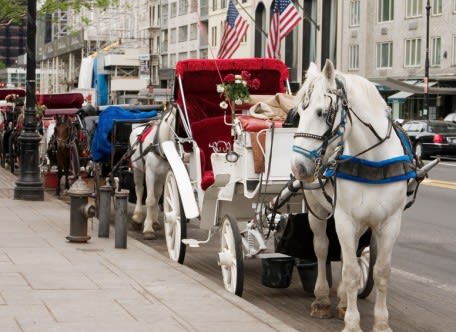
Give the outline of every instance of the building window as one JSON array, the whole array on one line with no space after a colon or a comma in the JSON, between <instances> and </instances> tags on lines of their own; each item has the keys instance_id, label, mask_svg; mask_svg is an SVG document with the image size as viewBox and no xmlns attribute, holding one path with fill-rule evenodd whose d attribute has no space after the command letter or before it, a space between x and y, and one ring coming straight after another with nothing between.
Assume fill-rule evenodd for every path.
<instances>
[{"instance_id":1,"label":"building window","mask_svg":"<svg viewBox=\"0 0 456 332\"><path fill-rule=\"evenodd\" d=\"M431 65L435 66L439 66L441 63L441 38L439 37L433 37L432 40L432 46L431 61Z\"/></svg>"},{"instance_id":2,"label":"building window","mask_svg":"<svg viewBox=\"0 0 456 332\"><path fill-rule=\"evenodd\" d=\"M162 15L161 19L162 25L167 26L168 22L168 6L167 4L162 6Z\"/></svg>"},{"instance_id":3,"label":"building window","mask_svg":"<svg viewBox=\"0 0 456 332\"><path fill-rule=\"evenodd\" d=\"M453 35L453 39L452 52L452 65L456 65L456 35ZM456 3L456 0L455 1Z\"/></svg>"},{"instance_id":4,"label":"building window","mask_svg":"<svg viewBox=\"0 0 456 332\"><path fill-rule=\"evenodd\" d=\"M350 45L349 48L349 70L358 70L359 68L359 45L357 44L353 45Z\"/></svg>"},{"instance_id":5,"label":"building window","mask_svg":"<svg viewBox=\"0 0 456 332\"><path fill-rule=\"evenodd\" d=\"M394 0L378 0L378 22L385 22L394 20Z\"/></svg>"},{"instance_id":6,"label":"building window","mask_svg":"<svg viewBox=\"0 0 456 332\"><path fill-rule=\"evenodd\" d=\"M179 15L183 15L187 14L188 10L188 0L179 0Z\"/></svg>"},{"instance_id":7,"label":"building window","mask_svg":"<svg viewBox=\"0 0 456 332\"><path fill-rule=\"evenodd\" d=\"M432 15L441 15L442 13L442 0L433 0L432 7ZM455 2L454 1L456 7L456 0Z\"/></svg>"},{"instance_id":8,"label":"building window","mask_svg":"<svg viewBox=\"0 0 456 332\"><path fill-rule=\"evenodd\" d=\"M217 45L217 27L215 26L211 28L211 43L213 47L216 47Z\"/></svg>"},{"instance_id":9,"label":"building window","mask_svg":"<svg viewBox=\"0 0 456 332\"><path fill-rule=\"evenodd\" d=\"M351 0L350 5L350 26L359 26L360 22L360 0Z\"/></svg>"},{"instance_id":10,"label":"building window","mask_svg":"<svg viewBox=\"0 0 456 332\"><path fill-rule=\"evenodd\" d=\"M197 57L197 52L196 50L192 50L191 52L190 50L190 58L192 59L196 59Z\"/></svg>"},{"instance_id":11,"label":"building window","mask_svg":"<svg viewBox=\"0 0 456 332\"><path fill-rule=\"evenodd\" d=\"M422 6L423 0L407 0L406 11L406 17L410 18L411 17L417 17L422 15Z\"/></svg>"},{"instance_id":12,"label":"building window","mask_svg":"<svg viewBox=\"0 0 456 332\"><path fill-rule=\"evenodd\" d=\"M170 17L176 17L177 9L177 4L178 3L174 2L170 4Z\"/></svg>"},{"instance_id":13,"label":"building window","mask_svg":"<svg viewBox=\"0 0 456 332\"><path fill-rule=\"evenodd\" d=\"M408 39L405 43L405 66L407 67L411 67L420 66L421 60L421 39Z\"/></svg>"},{"instance_id":14,"label":"building window","mask_svg":"<svg viewBox=\"0 0 456 332\"><path fill-rule=\"evenodd\" d=\"M176 42L176 28L172 28L174 29L170 29L169 39L169 43L171 44L175 44Z\"/></svg>"},{"instance_id":15,"label":"building window","mask_svg":"<svg viewBox=\"0 0 456 332\"><path fill-rule=\"evenodd\" d=\"M168 66L168 55L163 55L162 58L162 64L161 62L162 67L167 68Z\"/></svg>"},{"instance_id":16,"label":"building window","mask_svg":"<svg viewBox=\"0 0 456 332\"><path fill-rule=\"evenodd\" d=\"M188 29L187 25L183 26L180 26L179 29L178 41L181 42L187 41L188 39Z\"/></svg>"},{"instance_id":17,"label":"building window","mask_svg":"<svg viewBox=\"0 0 456 332\"><path fill-rule=\"evenodd\" d=\"M196 40L197 38L197 23L194 23L190 25L190 40Z\"/></svg>"},{"instance_id":18,"label":"building window","mask_svg":"<svg viewBox=\"0 0 456 332\"><path fill-rule=\"evenodd\" d=\"M212 0L212 10L215 11L218 9L218 0Z\"/></svg>"},{"instance_id":19,"label":"building window","mask_svg":"<svg viewBox=\"0 0 456 332\"><path fill-rule=\"evenodd\" d=\"M393 46L392 42L388 42L384 43L378 43L377 46L377 68L392 68L392 62Z\"/></svg>"},{"instance_id":20,"label":"building window","mask_svg":"<svg viewBox=\"0 0 456 332\"><path fill-rule=\"evenodd\" d=\"M227 0L221 0L220 7L220 9L223 9L227 7Z\"/></svg>"},{"instance_id":21,"label":"building window","mask_svg":"<svg viewBox=\"0 0 456 332\"><path fill-rule=\"evenodd\" d=\"M176 54L170 54L170 67L173 68L176 66Z\"/></svg>"},{"instance_id":22,"label":"building window","mask_svg":"<svg viewBox=\"0 0 456 332\"><path fill-rule=\"evenodd\" d=\"M187 52L180 52L178 55L178 59L179 61L184 60L187 58Z\"/></svg>"}]
</instances>

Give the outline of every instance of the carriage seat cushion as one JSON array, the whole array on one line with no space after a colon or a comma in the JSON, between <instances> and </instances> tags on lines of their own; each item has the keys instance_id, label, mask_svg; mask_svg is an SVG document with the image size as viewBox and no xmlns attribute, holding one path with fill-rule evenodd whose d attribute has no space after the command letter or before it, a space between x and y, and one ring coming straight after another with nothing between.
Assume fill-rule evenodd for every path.
<instances>
[{"instance_id":1,"label":"carriage seat cushion","mask_svg":"<svg viewBox=\"0 0 456 332\"><path fill-rule=\"evenodd\" d=\"M243 129L248 132L258 132L264 129L272 128L273 123L275 128L281 128L283 123L283 121L279 120L273 120L275 121L264 119L262 119L250 116L244 116L239 116L239 119L241 123Z\"/></svg>"},{"instance_id":2,"label":"carriage seat cushion","mask_svg":"<svg viewBox=\"0 0 456 332\"><path fill-rule=\"evenodd\" d=\"M193 137L201 151L201 159L202 181L201 185L204 190L214 182L214 176L212 170L211 160L210 157L213 151L209 144L219 141L229 142L232 146L233 142L231 134L231 127L224 122L224 116L218 116L216 117L212 117L191 123ZM227 122L231 121L228 117Z\"/></svg>"}]
</instances>

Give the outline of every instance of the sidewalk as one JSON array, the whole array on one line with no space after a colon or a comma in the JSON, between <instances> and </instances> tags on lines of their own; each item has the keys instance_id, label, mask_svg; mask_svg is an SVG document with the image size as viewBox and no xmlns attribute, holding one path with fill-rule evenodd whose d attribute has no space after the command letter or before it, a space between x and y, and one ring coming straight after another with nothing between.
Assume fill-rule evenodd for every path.
<instances>
[{"instance_id":1,"label":"sidewalk","mask_svg":"<svg viewBox=\"0 0 456 332\"><path fill-rule=\"evenodd\" d=\"M174 263L151 248L129 237L126 249L115 249L113 228L109 239L98 237L98 221L89 222L89 235L93 238L87 243L80 244L67 242L66 237L69 233L70 215L69 206L46 192L44 202L13 200L16 177L0 166L0 331L36 332L103 331L115 332L152 331L166 332L171 331L294 331L292 328L242 299L227 292L220 286L199 275L185 266Z\"/></svg>"}]
</instances>

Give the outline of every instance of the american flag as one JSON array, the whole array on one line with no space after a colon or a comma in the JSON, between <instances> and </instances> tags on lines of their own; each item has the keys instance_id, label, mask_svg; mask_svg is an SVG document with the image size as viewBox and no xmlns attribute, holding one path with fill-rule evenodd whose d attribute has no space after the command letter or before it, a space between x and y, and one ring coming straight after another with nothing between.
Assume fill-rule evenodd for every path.
<instances>
[{"instance_id":1,"label":"american flag","mask_svg":"<svg viewBox=\"0 0 456 332\"><path fill-rule=\"evenodd\" d=\"M297 10L293 4L290 0L275 0L270 29L269 31L266 52L266 56L269 58L280 58L280 52L281 40L300 22L301 18Z\"/></svg>"},{"instance_id":2,"label":"american flag","mask_svg":"<svg viewBox=\"0 0 456 332\"><path fill-rule=\"evenodd\" d=\"M241 17L232 0L230 0L228 8L227 17L224 27L224 32L221 41L220 48L218 52L217 58L230 58L238 48L240 43L242 39L246 33L249 26L245 19Z\"/></svg>"}]
</instances>

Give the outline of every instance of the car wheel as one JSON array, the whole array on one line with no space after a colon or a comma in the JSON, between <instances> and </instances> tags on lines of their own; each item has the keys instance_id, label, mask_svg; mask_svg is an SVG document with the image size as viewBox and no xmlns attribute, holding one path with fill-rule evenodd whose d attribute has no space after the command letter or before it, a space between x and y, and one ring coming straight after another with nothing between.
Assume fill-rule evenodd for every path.
<instances>
[{"instance_id":1,"label":"car wheel","mask_svg":"<svg viewBox=\"0 0 456 332\"><path fill-rule=\"evenodd\" d=\"M427 158L427 156L424 152L423 145L421 142L417 142L415 146L415 154L418 159L422 160Z\"/></svg>"}]
</instances>

